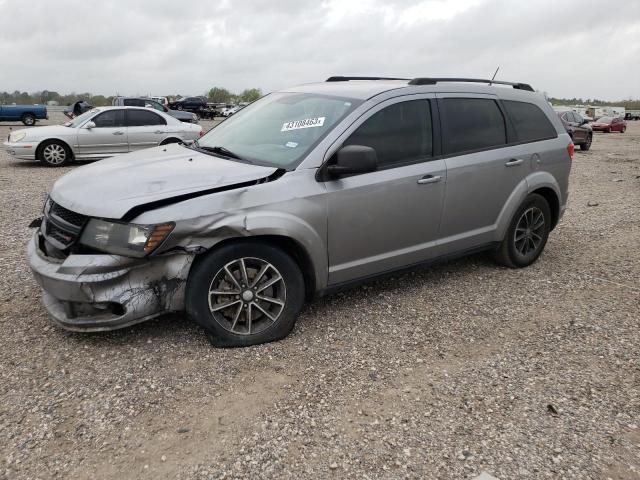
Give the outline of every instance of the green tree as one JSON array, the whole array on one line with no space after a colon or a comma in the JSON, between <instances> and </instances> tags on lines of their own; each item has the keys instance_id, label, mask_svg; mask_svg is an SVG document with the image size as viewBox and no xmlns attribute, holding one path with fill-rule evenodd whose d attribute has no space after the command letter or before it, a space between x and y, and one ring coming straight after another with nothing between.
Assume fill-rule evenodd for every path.
<instances>
[{"instance_id":1,"label":"green tree","mask_svg":"<svg viewBox=\"0 0 640 480\"><path fill-rule=\"evenodd\" d=\"M250 89L246 89L239 95L240 101L247 102L252 102L259 99L262 95L262 93L260 89L256 88L252 88Z\"/></svg>"},{"instance_id":2,"label":"green tree","mask_svg":"<svg viewBox=\"0 0 640 480\"><path fill-rule=\"evenodd\" d=\"M216 103L230 103L232 95L227 89L219 87L214 87L209 90L208 97L209 101Z\"/></svg>"}]
</instances>

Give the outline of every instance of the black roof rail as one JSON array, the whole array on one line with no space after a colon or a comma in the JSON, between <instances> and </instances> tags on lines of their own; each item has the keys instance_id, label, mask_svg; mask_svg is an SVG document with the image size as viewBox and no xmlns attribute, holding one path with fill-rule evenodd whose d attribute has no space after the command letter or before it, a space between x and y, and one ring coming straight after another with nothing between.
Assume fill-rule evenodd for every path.
<instances>
[{"instance_id":1,"label":"black roof rail","mask_svg":"<svg viewBox=\"0 0 640 480\"><path fill-rule=\"evenodd\" d=\"M355 80L410 80L406 78L382 77L357 76L356 76L330 76L325 82L337 82Z\"/></svg>"},{"instance_id":2,"label":"black roof rail","mask_svg":"<svg viewBox=\"0 0 640 480\"><path fill-rule=\"evenodd\" d=\"M515 89L530 91L535 91L529 84L484 79L462 78L432 78L418 77L409 81L409 85L433 85L442 82L461 82L480 83L506 85L512 86Z\"/></svg>"}]
</instances>

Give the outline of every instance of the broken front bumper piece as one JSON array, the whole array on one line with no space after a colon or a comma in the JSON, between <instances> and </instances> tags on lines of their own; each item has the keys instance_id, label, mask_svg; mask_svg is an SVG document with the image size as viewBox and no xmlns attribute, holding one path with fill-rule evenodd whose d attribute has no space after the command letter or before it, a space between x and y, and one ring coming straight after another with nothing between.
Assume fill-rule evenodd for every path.
<instances>
[{"instance_id":1,"label":"broken front bumper piece","mask_svg":"<svg viewBox=\"0 0 640 480\"><path fill-rule=\"evenodd\" d=\"M184 310L184 298L187 277L194 255L180 254L154 257L150 259L138 259L106 254L71 255L61 261L46 256L39 247L40 235L38 231L28 245L27 253L30 266L37 281L44 290L43 302L47 311L55 322L66 329L74 331L105 331L118 329L144 321L165 313Z\"/></svg>"}]
</instances>

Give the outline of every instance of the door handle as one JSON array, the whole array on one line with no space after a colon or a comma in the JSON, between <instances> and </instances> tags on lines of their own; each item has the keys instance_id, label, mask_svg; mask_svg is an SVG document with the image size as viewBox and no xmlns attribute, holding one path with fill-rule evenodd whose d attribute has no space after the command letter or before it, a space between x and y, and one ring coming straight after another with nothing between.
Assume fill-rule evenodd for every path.
<instances>
[{"instance_id":1,"label":"door handle","mask_svg":"<svg viewBox=\"0 0 640 480\"><path fill-rule=\"evenodd\" d=\"M125 133L122 131L117 131L112 133L114 134L112 135L122 135Z\"/></svg>"},{"instance_id":2,"label":"door handle","mask_svg":"<svg viewBox=\"0 0 640 480\"><path fill-rule=\"evenodd\" d=\"M506 168L507 167L511 167L520 165L525 161L522 159L512 159L505 163Z\"/></svg>"},{"instance_id":3,"label":"door handle","mask_svg":"<svg viewBox=\"0 0 640 480\"><path fill-rule=\"evenodd\" d=\"M160 134L165 133L161 130L157 130L153 133L158 134Z\"/></svg>"},{"instance_id":4,"label":"door handle","mask_svg":"<svg viewBox=\"0 0 640 480\"><path fill-rule=\"evenodd\" d=\"M436 183L440 181L441 181L442 177L439 175L435 176L430 174L424 176L417 181L418 184L427 184Z\"/></svg>"}]
</instances>

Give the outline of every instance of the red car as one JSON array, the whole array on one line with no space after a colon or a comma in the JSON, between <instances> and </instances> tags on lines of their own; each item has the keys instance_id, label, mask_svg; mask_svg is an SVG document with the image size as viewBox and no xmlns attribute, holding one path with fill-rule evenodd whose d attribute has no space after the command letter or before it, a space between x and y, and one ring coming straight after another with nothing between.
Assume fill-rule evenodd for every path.
<instances>
[{"instance_id":1,"label":"red car","mask_svg":"<svg viewBox=\"0 0 640 480\"><path fill-rule=\"evenodd\" d=\"M598 131L610 133L610 132L617 131L624 133L627 125L625 120L620 117L612 117L606 116L598 119L590 125L594 131Z\"/></svg>"}]
</instances>

